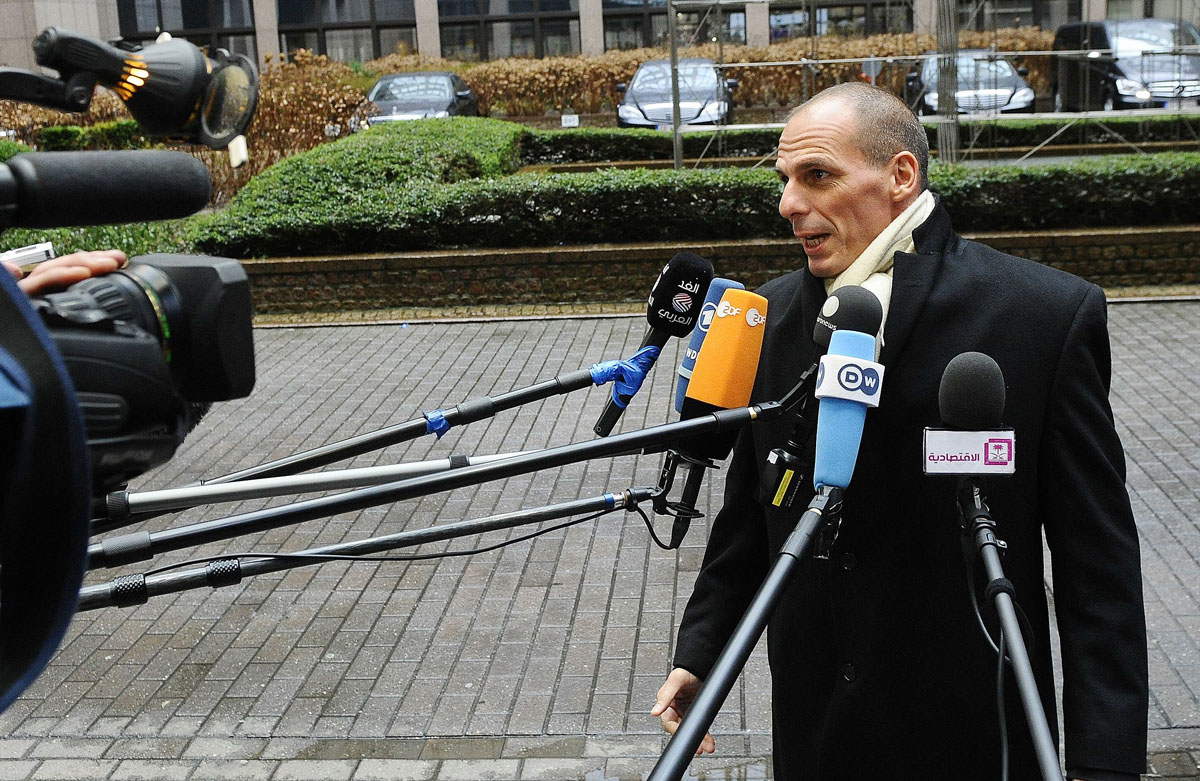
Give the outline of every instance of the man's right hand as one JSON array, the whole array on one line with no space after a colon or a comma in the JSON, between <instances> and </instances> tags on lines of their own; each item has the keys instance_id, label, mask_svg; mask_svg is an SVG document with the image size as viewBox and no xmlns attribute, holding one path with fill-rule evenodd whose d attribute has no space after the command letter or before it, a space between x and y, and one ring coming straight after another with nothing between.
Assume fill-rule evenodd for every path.
<instances>
[{"instance_id":1,"label":"man's right hand","mask_svg":"<svg viewBox=\"0 0 1200 781\"><path fill-rule=\"evenodd\" d=\"M682 719L698 693L702 681L688 670L681 668L675 668L671 672L663 686L658 690L656 702L649 715L659 716L664 729L667 733L674 734L678 729ZM697 756L715 751L715 741L710 732L706 733L696 752Z\"/></svg>"}]
</instances>

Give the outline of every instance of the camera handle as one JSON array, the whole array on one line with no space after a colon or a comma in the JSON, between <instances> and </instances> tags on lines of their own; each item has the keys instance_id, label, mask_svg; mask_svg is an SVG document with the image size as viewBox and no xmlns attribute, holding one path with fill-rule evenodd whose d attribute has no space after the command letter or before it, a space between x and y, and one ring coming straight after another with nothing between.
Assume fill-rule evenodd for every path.
<instances>
[{"instance_id":1,"label":"camera handle","mask_svg":"<svg viewBox=\"0 0 1200 781\"><path fill-rule=\"evenodd\" d=\"M26 70L0 66L0 99L15 100L69 112L82 112L88 109L98 80L96 74L84 71L73 73L65 80Z\"/></svg>"}]
</instances>

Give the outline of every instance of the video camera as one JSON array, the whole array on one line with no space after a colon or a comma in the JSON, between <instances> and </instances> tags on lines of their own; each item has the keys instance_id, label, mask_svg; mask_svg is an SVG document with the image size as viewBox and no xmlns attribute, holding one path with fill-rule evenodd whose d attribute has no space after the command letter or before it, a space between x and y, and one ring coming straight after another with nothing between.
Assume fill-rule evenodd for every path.
<instances>
[{"instance_id":1,"label":"video camera","mask_svg":"<svg viewBox=\"0 0 1200 781\"><path fill-rule=\"evenodd\" d=\"M77 283L64 292L43 295L32 299L70 373L83 417L91 459L93 490L99 495L169 459L212 402L247 396L255 383L247 275L235 260L177 255L150 255L134 258L125 269Z\"/></svg>"},{"instance_id":2,"label":"video camera","mask_svg":"<svg viewBox=\"0 0 1200 781\"><path fill-rule=\"evenodd\" d=\"M246 273L235 260L181 255L145 255L116 272L80 282L62 292L26 297L6 272L0 275L0 570L0 710L8 706L39 674L59 644L75 609L85 565L92 497L168 460L211 402L246 396L255 384L250 299ZM250 60L219 49L210 57L190 43L165 37L146 47L108 44L49 27L32 44L38 64L59 71L59 77L0 67L0 97L71 111L85 111L98 84L114 89L147 135L181 140L244 153L244 137L257 103L257 74ZM191 215L206 205L212 186L206 167L183 152L145 151L28 153L0 165L0 228L69 226L154 220Z\"/></svg>"}]
</instances>

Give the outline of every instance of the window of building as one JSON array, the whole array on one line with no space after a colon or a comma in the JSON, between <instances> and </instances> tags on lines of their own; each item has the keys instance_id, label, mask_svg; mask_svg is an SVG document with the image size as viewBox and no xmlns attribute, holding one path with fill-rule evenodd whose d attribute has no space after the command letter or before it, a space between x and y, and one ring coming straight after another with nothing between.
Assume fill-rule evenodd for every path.
<instances>
[{"instance_id":1,"label":"window of building","mask_svg":"<svg viewBox=\"0 0 1200 781\"><path fill-rule=\"evenodd\" d=\"M513 21L489 22L486 26L488 37L488 54L491 59L510 57L536 57L536 38L533 20L527 21Z\"/></svg>"},{"instance_id":2,"label":"window of building","mask_svg":"<svg viewBox=\"0 0 1200 781\"><path fill-rule=\"evenodd\" d=\"M375 19L380 22L387 21L415 21L415 0L375 0Z\"/></svg>"},{"instance_id":3,"label":"window of building","mask_svg":"<svg viewBox=\"0 0 1200 781\"><path fill-rule=\"evenodd\" d=\"M471 61L479 61L482 57L479 34L479 24L443 24L440 28L440 34L441 50L443 58L454 60Z\"/></svg>"},{"instance_id":4,"label":"window of building","mask_svg":"<svg viewBox=\"0 0 1200 781\"><path fill-rule=\"evenodd\" d=\"M581 50L580 33L580 24L578 19L548 19L541 22L543 46L543 56L571 56L580 54Z\"/></svg>"},{"instance_id":5,"label":"window of building","mask_svg":"<svg viewBox=\"0 0 1200 781\"><path fill-rule=\"evenodd\" d=\"M581 51L577 0L438 0L441 23L442 56L448 59L461 59L474 61L514 57L564 56L577 53Z\"/></svg>"},{"instance_id":6,"label":"window of building","mask_svg":"<svg viewBox=\"0 0 1200 781\"><path fill-rule=\"evenodd\" d=\"M827 36L858 37L889 32L898 33L912 31L912 5L900 2L873 2L864 4L857 4L792 7L773 6L769 19L771 42L777 42L805 36Z\"/></svg>"},{"instance_id":7,"label":"window of building","mask_svg":"<svg viewBox=\"0 0 1200 781\"><path fill-rule=\"evenodd\" d=\"M119 34L126 39L150 42L163 30L203 48L224 48L243 54L257 61L251 0L117 0Z\"/></svg>"},{"instance_id":8,"label":"window of building","mask_svg":"<svg viewBox=\"0 0 1200 781\"><path fill-rule=\"evenodd\" d=\"M416 51L415 16L414 0L276 0L282 50L289 53L303 47L341 61L364 61L396 52L398 46L411 53ZM246 2L250 0L222 0L228 2ZM397 25L397 21L411 24ZM467 0L468 5L477 0Z\"/></svg>"},{"instance_id":9,"label":"window of building","mask_svg":"<svg viewBox=\"0 0 1200 781\"><path fill-rule=\"evenodd\" d=\"M417 44L415 27L402 27L398 28L383 28L379 30L380 50L380 56L385 56L396 53L405 54L411 54L417 51Z\"/></svg>"},{"instance_id":10,"label":"window of building","mask_svg":"<svg viewBox=\"0 0 1200 781\"><path fill-rule=\"evenodd\" d=\"M613 17L604 19L604 50L625 50L643 47L642 17Z\"/></svg>"}]
</instances>

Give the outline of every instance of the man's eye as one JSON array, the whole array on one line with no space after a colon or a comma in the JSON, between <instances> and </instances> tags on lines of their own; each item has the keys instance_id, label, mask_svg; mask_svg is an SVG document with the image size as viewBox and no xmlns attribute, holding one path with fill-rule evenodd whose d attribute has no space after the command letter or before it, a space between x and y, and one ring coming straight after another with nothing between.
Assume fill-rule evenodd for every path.
<instances>
[{"instance_id":1,"label":"man's eye","mask_svg":"<svg viewBox=\"0 0 1200 781\"><path fill-rule=\"evenodd\" d=\"M829 177L830 176L829 172L819 169L814 169L811 173L812 177L818 180L821 180Z\"/></svg>"}]
</instances>

